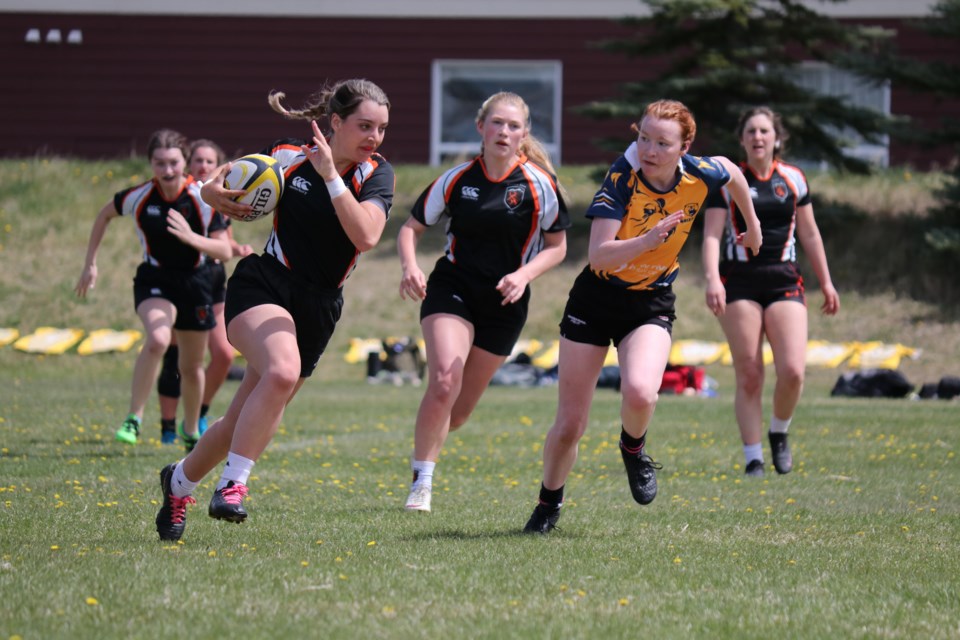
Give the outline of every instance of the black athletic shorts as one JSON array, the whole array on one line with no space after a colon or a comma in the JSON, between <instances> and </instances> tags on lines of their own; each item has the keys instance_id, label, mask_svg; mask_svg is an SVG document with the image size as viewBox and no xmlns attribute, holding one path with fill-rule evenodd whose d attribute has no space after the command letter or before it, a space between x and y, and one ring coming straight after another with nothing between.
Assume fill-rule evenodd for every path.
<instances>
[{"instance_id":1,"label":"black athletic shorts","mask_svg":"<svg viewBox=\"0 0 960 640\"><path fill-rule=\"evenodd\" d=\"M226 283L227 279L225 265L219 261L215 261L210 264L210 275L212 282L212 289L213 303L216 304L224 303L226 294Z\"/></svg>"},{"instance_id":2,"label":"black athletic shorts","mask_svg":"<svg viewBox=\"0 0 960 640\"><path fill-rule=\"evenodd\" d=\"M739 300L749 300L759 303L764 309L775 302L789 300L805 304L805 292L803 279L796 262L782 262L762 264L724 261L720 265L720 276L726 290L726 304Z\"/></svg>"},{"instance_id":3,"label":"black athletic shorts","mask_svg":"<svg viewBox=\"0 0 960 640\"><path fill-rule=\"evenodd\" d=\"M426 296L421 305L420 314L421 323L428 316L440 313L455 315L464 318L474 326L474 346L497 355L508 356L519 338L526 320L531 292L529 285L520 301L503 306L503 296L495 289L497 282L479 278L466 273L444 257L439 260L428 279Z\"/></svg>"},{"instance_id":4,"label":"black athletic shorts","mask_svg":"<svg viewBox=\"0 0 960 640\"><path fill-rule=\"evenodd\" d=\"M328 290L317 287L291 271L270 255L251 254L238 262L228 283L225 310L225 321L228 328L231 321L243 312L257 306L269 304L281 306L289 312L295 323L296 336L301 363L300 377L307 378L312 374L332 335L342 312L343 300L341 289Z\"/></svg>"},{"instance_id":5,"label":"black athletic shorts","mask_svg":"<svg viewBox=\"0 0 960 640\"><path fill-rule=\"evenodd\" d=\"M615 286L601 280L587 268L577 277L570 292L560 325L561 336L575 342L607 347L612 342L615 347L632 331L643 325L657 325L672 334L672 325L675 318L675 295L669 286L655 289L635 291Z\"/></svg>"},{"instance_id":6,"label":"black athletic shorts","mask_svg":"<svg viewBox=\"0 0 960 640\"><path fill-rule=\"evenodd\" d=\"M174 270L157 266L144 262L138 266L134 280L134 289L135 309L146 300L153 298L160 298L170 301L176 308L175 329L189 331L210 331L217 325L212 308L213 302L209 265L205 264L193 270Z\"/></svg>"}]
</instances>

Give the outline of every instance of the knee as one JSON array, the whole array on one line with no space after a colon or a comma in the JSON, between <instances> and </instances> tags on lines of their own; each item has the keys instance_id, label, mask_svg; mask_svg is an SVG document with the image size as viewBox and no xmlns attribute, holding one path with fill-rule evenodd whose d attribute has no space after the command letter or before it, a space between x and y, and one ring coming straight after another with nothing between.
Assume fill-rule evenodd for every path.
<instances>
[{"instance_id":1,"label":"knee","mask_svg":"<svg viewBox=\"0 0 960 640\"><path fill-rule=\"evenodd\" d=\"M791 389L802 389L804 383L805 371L803 367L795 367L791 366L777 373L777 378L779 383Z\"/></svg>"},{"instance_id":2,"label":"knee","mask_svg":"<svg viewBox=\"0 0 960 640\"><path fill-rule=\"evenodd\" d=\"M587 423L587 415L558 415L556 420L550 432L550 438L554 444L566 449L573 448L577 446L586 429Z\"/></svg>"},{"instance_id":3,"label":"knee","mask_svg":"<svg viewBox=\"0 0 960 640\"><path fill-rule=\"evenodd\" d=\"M462 371L447 370L445 371L431 372L429 379L427 393L434 401L444 404L452 404L455 400L460 391L462 380ZM459 424L461 425L467 420L465 415Z\"/></svg>"},{"instance_id":4,"label":"knee","mask_svg":"<svg viewBox=\"0 0 960 640\"><path fill-rule=\"evenodd\" d=\"M228 343L216 343L210 342L210 353L212 362L220 363L223 366L228 367L234 361L234 351L232 346Z\"/></svg>"},{"instance_id":5,"label":"knee","mask_svg":"<svg viewBox=\"0 0 960 640\"><path fill-rule=\"evenodd\" d=\"M763 367L762 363L751 363L747 366L743 366L736 371L737 380L737 384L741 391L749 395L756 395L762 392L764 377Z\"/></svg>"},{"instance_id":6,"label":"knee","mask_svg":"<svg viewBox=\"0 0 960 640\"><path fill-rule=\"evenodd\" d=\"M300 375L299 359L294 367L291 363L270 367L261 377L260 384L268 387L271 393L278 394L283 397L285 403L299 379Z\"/></svg>"},{"instance_id":7,"label":"knee","mask_svg":"<svg viewBox=\"0 0 960 640\"><path fill-rule=\"evenodd\" d=\"M658 390L650 386L640 386L630 385L621 387L622 403L627 410L632 413L637 413L652 410L655 406L659 397Z\"/></svg>"},{"instance_id":8,"label":"knee","mask_svg":"<svg viewBox=\"0 0 960 640\"><path fill-rule=\"evenodd\" d=\"M169 332L154 331L147 334L143 347L143 351L156 358L161 359L166 354L171 342L171 336Z\"/></svg>"}]
</instances>

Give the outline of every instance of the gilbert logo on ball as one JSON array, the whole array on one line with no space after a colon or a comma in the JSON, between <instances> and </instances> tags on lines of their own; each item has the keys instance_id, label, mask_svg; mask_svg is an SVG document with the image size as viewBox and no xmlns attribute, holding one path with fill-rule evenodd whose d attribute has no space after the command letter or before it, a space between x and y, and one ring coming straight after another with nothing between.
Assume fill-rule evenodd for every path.
<instances>
[{"instance_id":1,"label":"gilbert logo on ball","mask_svg":"<svg viewBox=\"0 0 960 640\"><path fill-rule=\"evenodd\" d=\"M240 217L230 216L237 220L250 221L258 219L274 211L279 201L284 187L284 178L281 166L275 158L261 154L250 154L234 160L230 170L224 180L224 187L233 190L243 190L245 194L235 199L238 202L251 205L254 209L248 215Z\"/></svg>"}]
</instances>

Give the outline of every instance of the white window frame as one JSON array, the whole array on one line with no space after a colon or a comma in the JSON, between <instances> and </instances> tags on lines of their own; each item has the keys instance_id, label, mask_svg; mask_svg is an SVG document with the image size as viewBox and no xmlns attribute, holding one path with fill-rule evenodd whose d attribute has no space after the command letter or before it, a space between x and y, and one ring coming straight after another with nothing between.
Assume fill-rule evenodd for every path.
<instances>
[{"instance_id":1,"label":"white window frame","mask_svg":"<svg viewBox=\"0 0 960 640\"><path fill-rule=\"evenodd\" d=\"M431 75L430 163L433 167L456 157L468 157L479 153L480 143L479 135L474 132L473 138L469 140L443 140L443 84L451 78L466 78L473 77L492 84L488 95L500 91L514 91L524 98L531 110L532 134L540 139L555 165L560 165L562 110L562 62L557 60L485 60L439 59L433 61ZM525 81L534 80L545 81L553 85L553 102L550 115L553 123L550 132L544 131L542 123L538 123L536 107L516 84L518 79ZM481 106L479 102L473 106L473 115Z\"/></svg>"},{"instance_id":2,"label":"white window frame","mask_svg":"<svg viewBox=\"0 0 960 640\"><path fill-rule=\"evenodd\" d=\"M886 115L891 114L891 89L890 82L886 81L878 85L853 73L820 61L806 61L798 65L801 74L797 84L819 94L840 98L852 105L876 110ZM853 144L843 149L845 155L863 160L880 167L889 167L889 135L880 136L880 144L871 144L864 141L853 129L848 128L836 129L831 127L830 133Z\"/></svg>"}]
</instances>

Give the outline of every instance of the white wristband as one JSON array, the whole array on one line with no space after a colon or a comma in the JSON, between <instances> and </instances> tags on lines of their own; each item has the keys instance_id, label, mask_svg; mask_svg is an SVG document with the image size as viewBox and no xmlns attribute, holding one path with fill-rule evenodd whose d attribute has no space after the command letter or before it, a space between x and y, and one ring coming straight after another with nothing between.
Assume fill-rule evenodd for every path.
<instances>
[{"instance_id":1,"label":"white wristband","mask_svg":"<svg viewBox=\"0 0 960 640\"><path fill-rule=\"evenodd\" d=\"M347 192L347 188L339 174L337 177L329 181L324 181L331 200L335 199Z\"/></svg>"}]
</instances>

